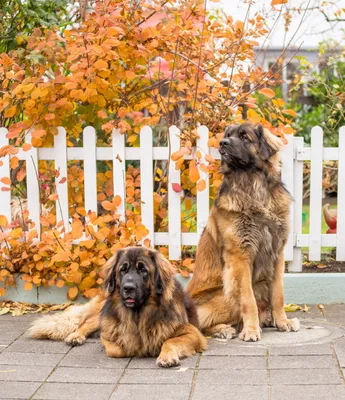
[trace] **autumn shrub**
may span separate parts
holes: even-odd
[[[15,284],[14,273],[21,272],[27,290],[36,285],[69,287],[68,296],[73,300],[79,292],[90,298],[97,293],[102,282],[101,267],[117,248],[138,243],[146,237],[147,231],[141,222],[141,186],[139,165],[134,162],[126,165],[126,199],[115,196],[112,185],[112,162],[97,163],[97,210],[85,210],[83,161],[68,161],[68,176],[61,176],[52,163],[40,161],[37,173],[42,211],[40,236],[24,205],[26,197],[25,180],[26,166],[17,157],[18,150],[28,151],[32,147],[51,147],[59,125],[67,128],[67,146],[78,147],[83,144],[82,129],[90,124],[97,130],[97,147],[109,146],[114,129],[125,135],[127,146],[139,146],[139,130],[144,124],[154,127],[154,145],[169,145],[168,126],[175,124],[181,129],[181,149],[170,155],[177,169],[181,170],[181,186],[172,188],[181,194],[181,217],[182,231],[194,231],[196,215],[195,192],[205,190],[205,181],[200,178],[200,170],[210,175],[211,202],[221,182],[218,164],[210,155],[204,155],[196,146],[197,126],[204,123],[210,130],[209,146],[217,148],[226,124],[248,121],[262,124],[277,135],[292,134],[291,115],[285,112],[283,99],[274,99],[274,69],[265,71],[255,64],[255,48],[268,33],[263,16],[257,14],[240,22],[219,12],[205,10],[204,0],[158,1],[103,0],[94,2],[93,10],[72,29],[35,28],[31,34],[21,35],[20,46],[0,55],[0,126],[8,128],[9,145],[0,148],[0,157],[11,156],[11,177],[1,177],[2,190],[9,190],[18,198],[22,211],[20,220],[9,221],[0,215],[0,280],[5,282],[5,287]],[[154,162],[154,219],[156,231],[167,231],[168,188],[175,183],[167,181],[169,162]],[[55,184],[68,184],[70,229],[66,230],[59,216],[59,201]],[[184,249],[185,259],[178,265],[184,275],[193,269],[192,249]],[[256,91],[265,97],[270,106],[260,109],[257,104]],[[120,219],[116,208],[125,201],[125,220]],[[28,130],[32,138],[32,144],[24,143]],[[273,7],[282,2],[273,0]],[[186,154],[192,159],[185,161]]]

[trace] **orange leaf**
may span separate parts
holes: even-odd
[[[171,156],[172,161],[176,161],[182,157],[184,156],[182,155],[184,155],[182,151],[179,150],[179,151],[173,153]]]
[[[198,168],[192,160],[189,170],[189,177],[191,181],[191,182],[195,183],[199,181],[200,177],[200,174]]]
[[[48,197],[50,201],[51,200],[54,201],[58,199],[58,195],[56,194],[52,194]]]
[[[22,146],[23,151],[27,151],[31,150],[32,146],[32,145],[28,143],[24,143]]]
[[[112,211],[114,206],[113,203],[112,203],[108,201],[104,201],[101,203],[104,209],[108,211]]]
[[[62,288],[64,285],[64,281],[60,279],[60,280],[57,281],[56,285],[58,288]]]
[[[19,171],[18,172],[16,177],[19,182],[20,182],[25,178],[26,174],[26,172],[25,167],[23,168]]]
[[[275,93],[272,89],[268,88],[264,88],[258,91],[262,94],[269,98],[273,98],[275,97]]]
[[[113,204],[117,207],[121,205],[122,201],[121,197],[119,195],[115,195],[117,196],[114,196],[113,200]]]
[[[279,5],[284,4],[285,4],[289,1],[287,0],[272,0],[271,2],[271,6]]]
[[[13,156],[10,161],[10,167],[13,169],[17,168],[19,164],[19,160],[17,156]]]
[[[196,186],[197,190],[201,192],[202,191],[206,189],[206,181],[203,179],[199,180],[199,181]]]
[[[6,185],[10,185],[11,183],[11,182],[10,178],[6,177],[2,177],[0,181],[4,184]]]
[[[94,245],[96,241],[94,240],[85,240],[87,241],[82,241],[78,244],[81,246],[83,246],[87,248],[87,249],[91,249]]]
[[[17,108],[16,106],[11,106],[13,107],[7,108],[4,112],[4,117],[6,118],[10,118],[14,116],[16,112]]]
[[[79,292],[77,287],[73,287],[69,289],[67,295],[68,299],[73,301],[74,300],[75,300],[78,295],[78,291]]]
[[[33,287],[32,283],[28,282],[27,281],[24,285],[24,290],[29,291],[33,288]]]

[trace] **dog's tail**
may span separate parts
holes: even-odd
[[[34,322],[28,332],[31,337],[37,339],[49,339],[59,341],[65,340],[70,334],[76,331],[86,316],[90,314],[95,307],[96,303],[100,302],[99,296],[97,296],[85,304],[72,306],[62,312],[52,314],[43,316]]]

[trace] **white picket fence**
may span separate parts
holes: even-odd
[[[125,137],[115,130],[112,135],[112,147],[96,147],[96,133],[93,127],[85,127],[83,147],[66,147],[66,130],[60,127],[54,143],[54,148],[33,148],[26,152],[20,149],[17,157],[21,160],[26,160],[28,205],[30,216],[39,230],[40,215],[39,190],[36,174],[38,169],[38,160],[55,160],[55,169],[60,169],[60,179],[67,175],[67,160],[84,160],[84,165],[85,210],[97,210],[97,187],[96,183],[97,169],[96,160],[113,160],[113,176],[114,194],[125,199],[125,160],[140,160],[141,179],[142,221],[149,231],[148,237],[153,245],[169,246],[169,259],[176,260],[181,258],[181,245],[197,245],[200,236],[207,222],[209,211],[209,183],[207,174],[201,171],[201,178],[206,180],[206,190],[197,193],[197,233],[182,233],[180,216],[181,206],[181,193],[176,193],[172,188],[171,183],[180,183],[180,171],[176,170],[172,161],[169,169],[168,212],[168,232],[154,232],[153,175],[153,160],[169,160],[169,147],[153,147],[152,129],[146,125],[140,131],[140,148],[125,147]],[[340,129],[339,148],[323,148],[323,130],[319,127],[313,127],[311,147],[304,147],[304,140],[300,137],[287,137],[288,142],[282,153],[282,179],[294,199],[291,208],[291,230],[284,257],[289,263],[289,271],[298,272],[302,270],[302,262],[301,247],[309,247],[309,260],[320,261],[321,247],[336,247],[336,260],[345,261],[345,127]],[[338,176],[338,201],[337,234],[321,234],[322,212],[322,163],[329,160],[338,160],[339,169]],[[310,212],[310,234],[302,234],[303,166],[304,161],[311,161]],[[199,138],[196,145],[203,155],[202,163],[208,164],[204,158],[209,152],[216,160],[221,157],[215,148],[208,149],[208,128],[202,125],[198,130]],[[56,185],[62,210],[58,210],[67,230],[69,225],[68,188],[67,183]],[[1,190],[3,185],[0,181],[0,213],[11,220],[11,192]],[[173,125],[169,130],[170,134],[171,154],[180,148],[179,130]],[[3,164],[0,168],[0,178],[10,176],[10,155],[2,159]],[[0,128],[0,148],[8,143],[6,128]],[[122,203],[118,210],[122,219],[125,219],[125,205]],[[28,134],[25,138],[29,144],[31,139]],[[185,157],[191,160],[191,156]]]

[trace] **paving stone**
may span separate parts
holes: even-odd
[[[43,354],[23,353],[9,352],[5,352],[0,355],[0,365],[6,365],[10,364],[15,365],[20,365],[33,366],[37,365],[42,366],[54,366],[60,362],[64,355],[62,354]]]
[[[122,377],[121,376],[120,383],[123,384],[127,383],[140,384],[191,384],[192,382],[194,372],[193,370],[181,371],[173,369],[145,369],[141,370],[131,369],[127,369]]]
[[[72,353],[72,349],[63,359],[59,366],[78,368],[80,367],[89,368],[99,368],[120,369],[124,369],[128,365],[130,358],[109,358],[104,352],[90,355],[81,355]]]
[[[340,384],[341,382],[340,373],[336,368],[332,369],[299,369],[278,369],[270,371],[270,384],[273,385],[278,384],[282,384],[291,385],[292,381],[295,385],[306,384],[314,385],[333,384]]]
[[[200,364],[198,369],[219,369],[217,370],[226,369],[266,369],[266,358],[262,356],[263,357],[253,356],[202,356]]]
[[[341,367],[345,367],[345,339],[341,339],[334,342],[334,349],[340,365]]]
[[[1,382],[0,399],[27,399],[31,397],[35,392],[41,384],[40,382],[12,382],[8,381],[6,382]]]
[[[104,346],[98,341],[97,343],[91,342],[87,342],[82,345],[83,346],[77,346],[72,348],[69,346],[70,351],[69,354],[78,355],[96,355],[101,354],[105,355]]]
[[[322,344],[306,344],[294,346],[284,347],[278,347],[274,346],[269,348],[269,356],[282,355],[332,355],[331,347],[329,343],[324,343]]]
[[[152,358],[151,357],[147,358],[133,358],[130,362],[128,366],[128,368],[135,369],[162,369],[156,363],[156,358]],[[192,357],[188,357],[182,360],[181,361],[181,365],[177,367],[176,367],[172,369],[186,368],[190,368],[194,369],[196,365],[198,358],[198,356],[194,356]]]
[[[96,400],[108,400],[116,385],[102,384],[86,384],[64,383],[44,383],[39,389],[33,398],[33,399],[60,400]]]
[[[330,355],[326,355],[322,356],[275,356],[269,357],[269,369],[280,369],[303,368],[315,369],[326,368],[332,368],[336,367],[335,359]]]
[[[190,391],[191,389],[191,385],[142,385],[120,384],[117,389],[113,394],[109,400],[126,400],[130,399],[141,400],[188,400]]]
[[[64,354],[68,352],[71,348],[66,343],[48,340],[21,339],[18,339],[5,350],[7,352],[14,352],[37,353],[57,353]]]
[[[245,345],[232,344],[231,342],[221,341],[217,341],[213,340],[209,341],[209,345],[208,349],[202,354],[207,355],[224,355],[255,356],[265,356],[268,350],[264,347]]]
[[[197,384],[195,388],[192,400],[219,400],[228,399],[251,400],[268,400],[268,386],[262,385],[251,386],[233,385],[223,384],[225,385],[201,384]]]
[[[9,345],[13,342],[6,341],[6,342],[1,340],[1,337],[0,340],[0,353],[2,353],[5,349],[9,347]]]
[[[272,388],[272,395],[271,400],[345,400],[345,387],[341,385],[273,385]]]
[[[221,370],[199,370],[196,382],[199,383],[222,384],[234,385],[236,384],[241,385],[263,385],[267,384],[267,370],[233,370],[229,369],[225,370],[223,369]]]
[[[119,379],[123,372],[122,370],[86,368],[80,368],[58,367],[47,380],[49,382],[55,382],[78,383],[116,383]]]
[[[0,366],[0,381],[16,381],[37,382],[41,382],[45,380],[49,375],[53,369],[53,367],[45,366],[32,366],[10,365]]]

